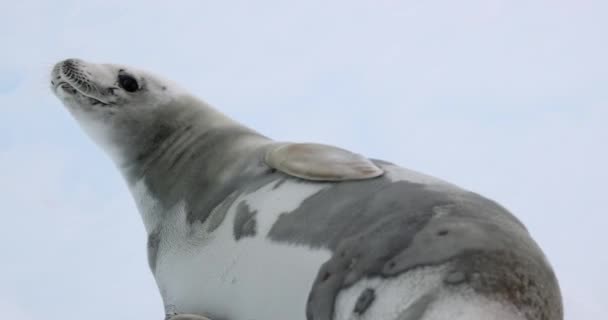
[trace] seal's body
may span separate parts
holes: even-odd
[[[314,144],[277,143],[229,119],[209,106],[164,80],[128,67],[90,64],[79,60],[65,60],[53,69],[52,88],[92,137],[108,151],[127,180],[147,229],[149,262],[162,295],[168,316],[179,315],[180,319],[197,319],[199,315],[215,320],[330,320],[367,319],[371,320],[562,319],[561,299],[556,279],[547,261],[522,224],[505,209],[488,199],[450,184],[382,161],[369,159],[336,147]]]

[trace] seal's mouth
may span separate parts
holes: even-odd
[[[95,105],[108,106],[109,104],[95,97],[90,95],[83,91],[78,89],[77,86],[75,86],[66,81],[61,80],[55,85],[53,80],[52,83],[56,92],[60,89],[72,95],[78,95],[82,98],[87,100],[91,105]]]

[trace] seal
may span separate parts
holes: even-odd
[[[149,263],[163,299],[167,319],[222,320],[349,320],[435,320],[444,319],[563,320],[561,295],[558,282],[547,259],[518,218],[494,201],[449,183],[384,161],[369,159],[354,152],[323,144],[277,142],[227,117],[173,83],[144,71],[127,66],[89,63],[75,58],[59,62],[52,70],[51,88],[86,132],[110,155],[128,184],[147,231]]]

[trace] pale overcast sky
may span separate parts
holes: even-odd
[[[331,143],[439,177],[497,200],[524,221],[551,261],[561,283],[567,319],[603,319],[608,312],[607,197],[608,164],[608,0],[452,0],[244,1],[61,1],[0,0],[0,226],[0,318],[14,320],[81,320],[84,313],[88,320],[163,319],[162,303],[146,262],[144,229],[123,181],[108,159],[84,134],[48,88],[48,74],[54,62],[68,57],[135,65],[167,76],[238,120],[275,139]]]

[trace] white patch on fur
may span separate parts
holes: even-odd
[[[420,268],[407,272],[397,277],[388,279],[380,278],[363,279],[351,287],[341,292],[337,298],[334,316],[334,320],[472,320],[525,320],[523,316],[511,306],[507,306],[474,293],[472,289],[443,287],[442,280],[446,266]],[[428,294],[436,294],[436,299],[429,304],[428,308],[419,319],[404,318],[407,314],[407,310],[419,299]],[[376,297],[366,310],[360,316],[354,312],[357,301],[363,292],[369,288],[373,289]]]
[[[396,320],[400,314],[421,297],[436,290],[440,287],[445,267],[430,267],[409,271],[397,277],[388,279],[378,278],[363,279],[347,289],[344,290],[337,296],[334,315],[334,320]],[[375,298],[366,311],[359,316],[354,311],[357,301],[362,293],[369,288],[373,289],[375,293]]]
[[[454,320],[525,320],[524,316],[512,306],[508,306],[475,293],[470,289],[454,292],[442,291],[438,300],[429,309],[421,320],[443,320],[447,319]]]
[[[191,313],[230,319],[304,320],[307,298],[320,266],[331,257],[331,251],[278,243],[268,240],[267,233],[281,213],[295,209],[307,198],[322,189],[325,185],[287,181],[273,191],[274,181],[254,192],[238,197],[233,203],[220,226],[211,233],[201,233],[200,229],[207,230],[207,222],[192,226],[187,223],[183,204],[174,208],[167,214],[168,220],[163,221],[161,241],[156,270],[156,278],[167,306],[180,313]],[[236,209],[241,201],[246,201],[251,210],[256,210],[256,235],[235,241],[233,231]]]
[[[280,214],[293,211],[299,207],[303,201],[322,190],[329,185],[309,182],[288,180],[277,188],[273,189],[277,182],[270,183],[256,191],[241,198],[249,205],[250,209],[258,211],[256,216],[258,233],[266,235],[274,223],[278,218]]]
[[[143,178],[131,186],[130,190],[135,201],[139,212],[140,212],[146,230],[148,234],[152,233],[157,227],[161,221],[160,204],[150,193]]]

